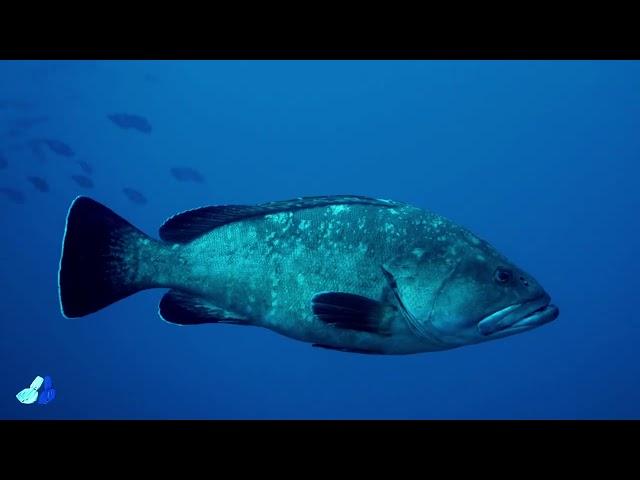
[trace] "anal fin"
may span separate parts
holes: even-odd
[[[311,345],[314,347],[333,350],[350,353],[369,354],[383,354],[382,351],[363,349],[350,348],[346,347],[338,347],[322,344],[315,343]]]
[[[192,325],[216,323],[239,324],[247,324],[250,322],[246,318],[218,307],[209,302],[201,297],[197,296],[178,290],[173,289],[166,293],[162,298],[159,307],[159,314],[163,320],[173,324],[182,325]]]

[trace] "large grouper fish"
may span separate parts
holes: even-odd
[[[525,332],[556,319],[559,313],[541,284],[471,232],[439,215],[396,201],[347,195],[304,197],[255,205],[225,205],[197,208],[172,216],[159,229],[160,242],[151,238],[112,211],[89,197],[78,196],[69,207],[59,269],[59,291],[62,314],[68,318],[83,317],[146,288],[170,288],[160,301],[159,315],[170,324],[195,325],[219,323],[260,326],[315,346],[342,351],[375,354],[406,354],[444,350]]]

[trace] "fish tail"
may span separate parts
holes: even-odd
[[[97,311],[115,302],[144,289],[158,286],[140,273],[144,250],[159,244],[108,208],[88,197],[80,196],[74,200],[69,209],[67,217],[58,277],[59,287],[59,297],[62,314],[68,318],[81,317]]]

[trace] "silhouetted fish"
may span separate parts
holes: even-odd
[[[83,175],[72,175],[71,178],[80,186],[84,188],[93,188],[94,185],[92,180],[89,178]]]
[[[7,110],[9,109],[22,110],[30,108],[33,105],[30,103],[25,101],[15,100],[0,100],[0,110]]]
[[[31,152],[36,158],[42,162],[46,162],[46,156],[43,145],[39,140],[31,140],[28,142],[28,146]]]
[[[27,130],[31,128],[36,125],[44,123],[49,121],[49,116],[33,116],[31,117],[26,117],[18,118],[10,122],[10,126],[12,127],[12,132],[19,130]]]
[[[51,189],[50,188],[46,180],[40,177],[36,176],[31,176],[27,177],[28,181],[33,185],[35,189],[41,192],[47,192]]]
[[[39,141],[47,146],[52,152],[58,155],[67,157],[71,157],[75,155],[75,153],[70,146],[63,142],[58,140],[52,139],[43,139]]]
[[[5,156],[1,153],[0,154],[0,170],[5,169],[7,168],[8,164],[8,162]]]
[[[158,76],[153,74],[148,73],[143,76],[144,80],[151,83],[157,83],[159,79]]]
[[[7,199],[17,204],[21,204],[25,203],[25,198],[24,194],[20,191],[12,188],[2,187],[0,190],[0,194],[4,195]]]
[[[81,168],[85,173],[89,175],[93,173],[93,169],[92,165],[87,162],[83,160],[79,160],[78,163]]]
[[[118,126],[123,129],[134,129],[147,134],[151,132],[152,128],[148,120],[142,116],[130,114],[122,113],[118,113],[114,114],[106,115],[110,120]]]
[[[126,187],[121,190],[126,195],[131,202],[142,205],[147,203],[147,198],[140,192],[136,190],[131,188]]]
[[[173,177],[180,181],[191,181],[199,183],[204,183],[204,178],[201,173],[192,168],[186,167],[173,167],[170,171]]]

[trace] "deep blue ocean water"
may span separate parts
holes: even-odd
[[[0,187],[22,191],[24,204],[0,195],[0,419],[571,419],[640,418],[640,323],[637,316],[640,146],[640,62],[615,61],[153,61],[0,62],[0,151],[8,163],[0,172]],[[166,218],[179,211],[208,204],[250,204],[309,195],[354,194],[396,199],[435,211],[469,228],[542,282],[561,312],[557,321],[517,336],[447,351],[406,356],[369,356],[321,350],[260,328],[220,325],[177,328],[157,318],[157,306],[164,290],[147,290],[82,319],[65,319],[58,308],[57,271],[66,211],[77,194],[93,196],[157,239],[157,229]],[[45,406],[20,404],[14,396],[37,376],[52,375],[57,399]],[[152,126],[151,134],[119,128],[106,115],[121,112],[145,116]],[[39,157],[27,147],[29,139],[58,139],[73,149],[75,157],[60,156],[49,150]],[[197,169],[206,183],[178,182],[168,171],[175,166]],[[124,186],[138,190],[149,200],[146,205],[133,204],[122,192]],[[50,192],[38,192],[26,178],[35,174],[47,180]],[[92,179],[94,188],[82,188],[70,176],[84,174]],[[24,128],[24,118],[46,117],[46,121]],[[78,159],[93,165],[93,174],[82,173]]]

